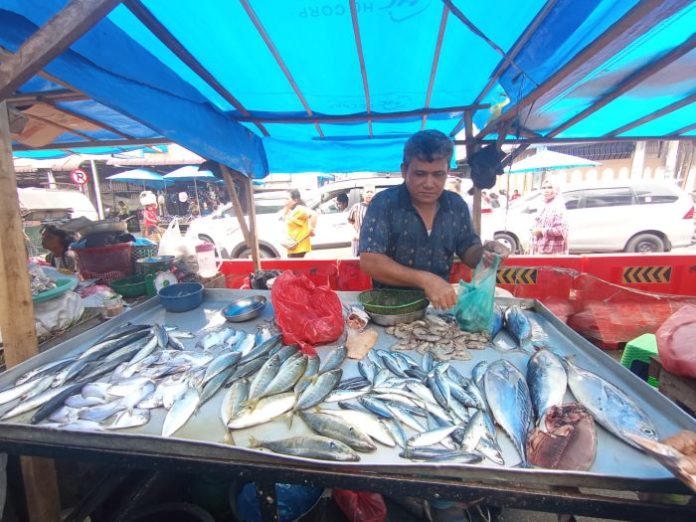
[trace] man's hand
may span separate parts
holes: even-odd
[[[429,274],[429,278],[424,286],[426,296],[434,308],[441,309],[449,309],[455,306],[457,302],[457,295],[451,284],[434,274]]]
[[[684,457],[679,460],[679,464],[687,473],[696,474],[696,433],[687,431],[682,431],[677,434],[661,441],[662,443],[670,446],[684,455]]]
[[[490,266],[494,263],[496,255],[497,256],[504,260],[509,256],[511,252],[506,246],[501,243],[497,241],[492,241],[488,240],[490,241],[486,241],[483,247],[482,258],[484,266]]]

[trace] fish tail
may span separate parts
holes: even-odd
[[[231,430],[227,429],[224,437],[222,442],[226,444],[232,445],[236,445],[233,435]]]
[[[248,447],[251,448],[257,448],[261,447],[261,442],[253,436],[249,436],[249,443]]]
[[[294,409],[287,413],[288,419],[288,429],[290,429],[292,428],[292,424],[295,416],[296,409]]]

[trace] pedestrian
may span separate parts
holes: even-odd
[[[349,203],[349,199],[347,194],[345,193],[340,193],[336,198],[336,206],[338,210],[338,212],[342,212],[346,211]]]
[[[314,235],[317,224],[317,214],[306,206],[298,189],[294,189],[290,191],[289,198],[284,208],[284,218],[286,229],[287,241],[285,244],[287,251],[288,258],[303,258],[307,252],[311,252],[311,241],[310,237]]]
[[[519,190],[515,189],[510,199],[512,201],[517,199],[521,197],[521,195],[519,192]]]
[[[354,204],[348,215],[348,222],[352,224],[354,229],[354,234],[351,243],[353,257],[359,257],[359,244],[360,232],[364,219],[365,215],[375,193],[375,189],[374,185],[365,185],[362,192],[362,202]]]
[[[118,205],[118,215],[121,221],[125,221],[129,216],[130,214],[130,210],[128,206],[125,201],[121,200],[119,200]]]
[[[145,236],[152,241],[159,242],[161,235],[158,225],[159,221],[157,213],[157,205],[152,203],[147,205],[146,204],[143,214],[143,227],[145,232]]]
[[[491,208],[500,208],[500,202],[498,196],[498,194],[494,192],[491,192],[489,197],[489,201]]]
[[[53,225],[46,225],[41,229],[42,237],[42,247],[50,252],[46,256],[46,262],[61,272],[68,274],[74,274],[77,270],[77,262],[75,252],[70,249],[70,245],[75,241],[75,236],[68,232]]]
[[[484,247],[474,231],[467,206],[460,195],[444,190],[453,152],[453,142],[439,130],[424,130],[411,135],[404,148],[401,170],[405,183],[385,190],[375,196],[368,207],[361,229],[359,247],[361,269],[372,277],[374,287],[401,287],[422,289],[434,308],[449,309],[457,303],[457,295],[449,279],[455,253],[470,267],[475,268],[481,259],[486,263],[492,263],[496,253],[505,258],[509,252],[502,244],[489,240]]]
[[[544,201],[536,214],[534,226],[531,231],[531,255],[539,255],[568,254],[568,224],[565,204],[557,189],[549,179],[542,182],[542,194]]]

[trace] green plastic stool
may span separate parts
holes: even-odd
[[[624,350],[621,360],[621,364],[644,379],[653,387],[659,387],[659,381],[653,377],[648,376],[647,369],[650,363],[650,357],[658,355],[656,339],[655,334],[644,334],[627,343]]]

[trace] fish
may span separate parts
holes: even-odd
[[[200,400],[197,408],[199,408],[216,394],[223,386],[234,370],[233,368],[229,368],[221,372],[205,383],[201,390],[199,386]]]
[[[371,389],[370,386],[359,389],[351,389],[345,390],[337,389],[332,391],[325,397],[324,401],[328,403],[347,401],[361,397],[370,393]]]
[[[255,335],[251,334],[247,334],[244,338],[241,339],[235,347],[236,350],[240,352],[242,356],[248,355],[256,345],[256,339]]]
[[[277,453],[314,459],[338,461],[356,461],[361,460],[357,453],[347,445],[339,441],[325,437],[317,436],[298,436],[274,441],[263,441],[250,437],[249,448],[265,448]]]
[[[353,425],[358,426],[373,439],[382,444],[389,447],[396,447],[396,441],[384,423],[377,417],[371,413],[353,410],[328,410],[321,410],[322,413],[336,416]]]
[[[148,329],[134,332],[124,336],[97,343],[87,349],[78,356],[78,359],[90,361],[101,358],[123,347],[150,335],[150,330]]]
[[[370,385],[369,381],[368,381],[361,376],[352,378],[348,379],[345,379],[340,382],[337,387],[338,390],[352,390],[361,389],[365,387],[369,387]]]
[[[454,426],[443,427],[417,434],[407,440],[407,446],[414,447],[425,447],[434,445],[439,443],[452,434],[459,426],[454,425]]]
[[[303,375],[305,371],[307,362],[307,357],[302,355],[295,359],[291,358],[286,361],[280,368],[276,375],[261,393],[259,396],[260,398],[285,392],[293,388],[297,382]]]
[[[358,361],[358,369],[360,374],[367,380],[371,383],[374,383],[376,377],[380,370],[380,367],[366,359]]]
[[[197,408],[200,398],[198,391],[194,388],[189,388],[183,395],[183,396],[174,403],[165,418],[162,429],[162,436],[167,438],[183,427]]]
[[[15,386],[19,386],[24,384],[29,381],[35,380],[39,376],[49,372],[56,373],[76,360],[73,356],[68,358],[61,359],[47,363],[24,374],[15,381]]]
[[[21,397],[28,393],[36,386],[37,380],[32,381],[28,381],[23,384],[14,386],[14,387],[4,390],[0,394],[0,405],[6,404],[20,398]]]
[[[340,367],[343,363],[347,355],[347,349],[345,345],[340,345],[329,353],[325,359],[322,363],[318,373],[324,373],[335,369]]]
[[[248,396],[248,400],[250,401],[261,398],[261,395],[272,381],[278,373],[281,366],[280,359],[277,354],[267,360],[261,367],[251,382]]]
[[[564,367],[559,357],[549,350],[541,349],[529,359],[527,367],[527,381],[538,426],[543,430],[545,429],[544,416],[551,406],[561,406],[566,393],[568,378]]]
[[[158,341],[156,336],[154,336],[149,339],[129,361],[130,365],[134,365],[143,360],[147,357],[154,352],[158,345]]]
[[[298,397],[295,410],[302,410],[314,407],[326,399],[332,392],[342,377],[343,370],[339,368],[319,375],[316,380],[307,387]]]
[[[588,410],[599,424],[621,440],[637,448],[642,449],[632,440],[624,435],[628,434],[654,440],[659,438],[657,429],[648,416],[634,401],[618,388],[594,373],[579,367],[566,358],[564,362],[567,372],[569,386],[577,401]]]
[[[55,422],[61,424],[65,424],[79,420],[79,409],[66,406],[61,406],[57,409],[56,409],[49,414],[48,419],[51,422]]]
[[[207,367],[203,380],[204,383],[208,382],[214,377],[225,370],[237,364],[241,357],[240,352],[226,352],[211,361]]]
[[[504,314],[503,310],[499,305],[495,304],[493,309],[493,313],[491,318],[491,322],[489,326],[488,333],[489,337],[492,339],[500,332],[503,327],[504,319]]]
[[[169,334],[168,339],[168,347],[169,347],[176,350],[180,350],[182,351],[186,349],[184,345],[181,341],[180,338]]]
[[[462,450],[453,450],[440,448],[416,447],[408,446],[400,453],[400,457],[412,460],[443,461],[455,461],[463,463],[472,464],[478,463],[482,460],[481,456],[473,453],[468,453]]]
[[[516,305],[510,305],[505,312],[505,327],[515,340],[520,348],[524,348],[529,345],[532,339],[532,326],[528,318],[520,307]]]
[[[30,421],[33,425],[43,420],[55,411],[63,406],[64,402],[71,396],[77,392],[83,387],[83,383],[75,383],[75,384],[65,387],[62,392],[58,394],[46,402],[40,407],[37,410],[33,415]],[[75,420],[76,419],[78,415],[75,415]]]
[[[484,437],[480,439],[478,446],[477,444],[476,452],[486,458],[499,465],[505,465],[505,462],[502,456],[502,452],[497,444],[492,442],[488,437]]]
[[[262,343],[258,345],[253,346],[245,355],[244,352],[240,361],[242,364],[262,356],[269,352],[273,348],[281,343],[282,339],[282,334],[276,334],[271,337]]]
[[[343,442],[358,451],[366,452],[375,451],[377,447],[370,437],[357,426],[348,423],[337,417],[321,413],[312,413],[304,411],[299,414],[302,420],[317,434]]]
[[[24,399],[14,407],[3,414],[0,420],[6,420],[30,411],[43,405],[61,393],[71,385],[64,385],[54,388],[50,387],[44,391],[28,399]]]
[[[399,405],[390,404],[386,404],[387,411],[390,413],[391,418],[396,420],[403,425],[407,426],[417,432],[422,433],[426,431],[426,428],[410,414],[402,409],[397,406]]]
[[[225,394],[221,403],[220,416],[225,428],[227,426],[230,420],[238,415],[242,411],[244,403],[247,401],[249,390],[249,383],[248,379],[242,379],[232,384],[232,385]]]
[[[258,358],[250,361],[246,363],[237,365],[235,371],[230,378],[228,382],[233,382],[239,379],[245,378],[250,376],[255,373],[265,364],[266,360]]]
[[[474,451],[479,444],[481,438],[485,435],[486,430],[482,411],[477,411],[471,419],[465,428],[461,438],[458,442],[462,451],[469,453]]]
[[[135,408],[133,409],[128,409],[117,413],[112,423],[106,427],[110,430],[125,429],[142,426],[148,423],[150,419],[150,411],[146,409],[139,409]]]
[[[295,393],[299,397],[309,385],[316,381],[320,362],[319,356],[313,355],[307,357],[307,365],[304,374],[297,383],[294,389]]]
[[[100,431],[104,431],[105,428],[100,423],[93,421],[81,420],[77,419],[66,424],[52,423],[45,423],[41,426],[70,431],[85,432]]]
[[[154,324],[152,327],[152,330],[157,340],[157,343],[160,349],[166,349],[168,344],[169,338],[168,333],[164,327],[158,324]]]
[[[528,387],[525,378],[519,370],[506,360],[498,360],[490,365],[483,378],[486,400],[496,421],[510,437],[521,459],[522,466],[527,466],[526,448],[528,439],[533,423],[533,409]]]
[[[78,415],[79,419],[88,421],[101,422],[121,411],[127,409],[125,402],[121,399],[118,399],[107,403],[88,408],[80,409]]]
[[[229,429],[241,429],[265,423],[291,410],[295,404],[296,401],[294,393],[290,392],[264,398],[259,400],[254,407],[247,406],[234,418],[229,421],[227,425]]]
[[[407,439],[406,434],[401,423],[397,419],[392,418],[384,421],[384,425],[386,426],[389,432],[400,448],[405,448]]]
[[[178,380],[170,383],[163,387],[161,392],[162,396],[162,404],[166,410],[170,410],[177,401],[187,392],[189,385],[185,380]]]
[[[196,348],[204,351],[208,351],[213,347],[224,342],[225,334],[223,330],[218,330],[206,333],[196,344]]]

